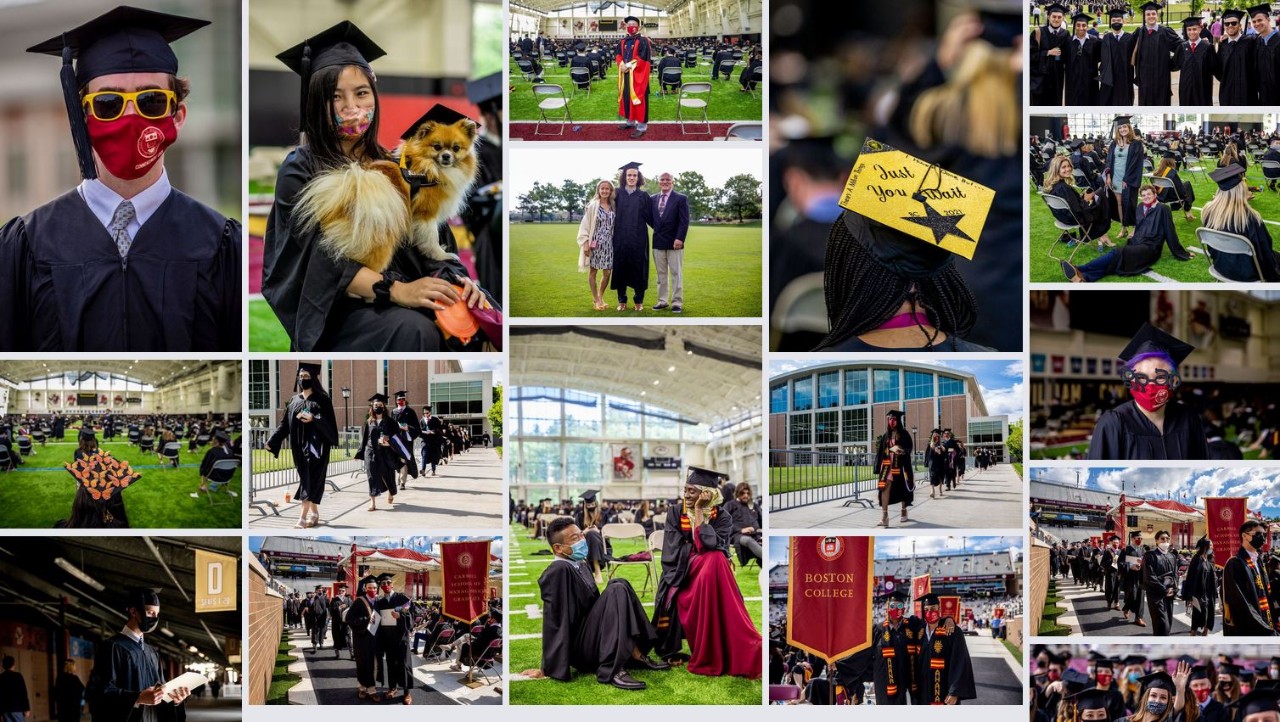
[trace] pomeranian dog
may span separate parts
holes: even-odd
[[[384,272],[402,241],[407,240],[417,251],[434,261],[457,257],[445,251],[439,239],[438,223],[461,212],[479,169],[474,147],[478,136],[478,124],[466,118],[451,123],[425,122],[398,148],[399,164],[389,161],[355,162],[317,174],[298,194],[293,223],[304,233],[320,228],[320,248],[334,260],[349,259],[378,272]]]

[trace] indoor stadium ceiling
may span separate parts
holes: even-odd
[[[20,383],[68,373],[80,373],[97,372],[141,382],[158,389],[173,381],[223,363],[235,363],[224,361],[158,361],[94,360],[81,362],[73,360],[42,361],[38,360],[0,361],[0,378],[15,383]]]
[[[626,2],[621,3],[622,7],[612,4],[600,12],[596,12],[596,8],[602,4],[601,0],[593,0],[589,2],[571,2],[564,0],[511,0],[510,4],[512,8],[522,8],[545,13],[560,10],[567,10],[573,8],[581,9],[585,7],[594,14],[598,14],[604,17],[621,17],[626,14]],[[685,4],[689,0],[652,0],[644,3],[636,2],[630,3],[632,7],[645,7],[654,10],[663,10],[669,12],[681,5]]]
[[[150,587],[160,591],[160,627],[169,629],[171,636],[158,631],[147,635],[148,642],[184,659],[196,659],[187,647],[193,646],[211,661],[228,665],[227,639],[241,639],[241,611],[195,613],[195,549],[241,557],[240,536],[168,537],[113,536],[109,537],[13,537],[0,539],[0,600],[12,618],[29,623],[57,622],[61,597],[68,598],[68,623],[77,629],[97,631],[109,636],[122,629],[127,620],[121,611],[126,605],[126,586]],[[63,563],[73,567],[101,586],[102,590],[64,569]],[[237,583],[243,588],[243,577]]]
[[[675,326],[671,327],[589,326],[551,327],[512,326],[511,330],[509,382],[515,386],[550,386],[600,393],[648,403],[697,421],[709,424],[761,406],[761,328],[748,326]]]

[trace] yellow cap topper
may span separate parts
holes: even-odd
[[[868,138],[855,163],[841,197],[840,206],[935,246],[972,260],[979,239],[995,195],[993,190],[906,153]]]

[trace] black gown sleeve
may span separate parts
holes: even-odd
[[[1087,455],[1087,460],[1118,460],[1127,458],[1124,453],[1121,437],[1122,431],[1122,423],[1118,414],[1112,409],[1101,414],[1094,428]]]
[[[241,223],[229,218],[224,225],[223,231],[215,261],[218,271],[216,276],[220,282],[216,292],[218,296],[217,331],[216,348],[224,351],[239,350],[243,347],[242,330],[243,293],[241,281],[243,272],[241,258],[243,244]]]
[[[1187,452],[1185,460],[1205,460],[1209,458],[1208,445],[1200,415],[1188,408],[1184,407],[1188,428],[1188,441]]]
[[[1223,592],[1224,614],[1229,613],[1235,636],[1268,636],[1273,634],[1271,626],[1263,616],[1259,607],[1259,598],[1255,584],[1244,561],[1239,556],[1230,558],[1224,567],[1222,584]]]
[[[1251,219],[1245,234],[1253,244],[1264,281],[1271,282],[1280,281],[1280,259],[1274,251],[1273,240],[1264,224],[1255,219]]]
[[[357,451],[353,458],[357,460],[364,461],[364,452],[368,443],[370,425],[367,419],[361,424],[362,430],[361,442]]]
[[[964,634],[958,630],[951,635],[952,642],[948,664],[948,674],[949,682],[948,695],[956,697],[960,700],[975,699],[976,694],[973,669]]]
[[[290,413],[291,403],[286,405],[279,424],[266,443],[266,447],[274,456],[278,457],[284,439],[289,437],[291,420]]]
[[[313,419],[312,423],[316,425],[315,429],[319,435],[331,448],[339,443],[339,436],[336,424],[336,418],[331,399],[327,394],[319,397],[315,400],[321,408],[321,413],[318,419]]]
[[[553,561],[539,578],[540,594],[543,606],[542,645],[542,659],[541,668],[546,677],[567,682],[570,678],[574,628],[584,620],[579,620],[572,586],[576,582],[568,565]]]
[[[28,267],[28,241],[23,220],[15,217],[0,229],[0,308],[4,308],[0,315],[0,352],[9,352],[33,349],[27,334],[32,325],[28,301],[30,294],[28,286],[31,277]]]

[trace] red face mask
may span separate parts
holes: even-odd
[[[1201,689],[1197,689],[1193,690],[1193,694],[1196,696],[1197,702],[1203,704],[1209,699],[1212,692],[1212,688],[1205,688]]]
[[[935,624],[939,621],[940,617],[940,611],[934,610],[932,611],[925,611],[924,616],[925,620],[930,624]]]
[[[1107,673],[1099,672],[1096,677],[1097,683],[1102,686],[1109,686],[1113,679],[1113,675],[1107,671]]]
[[[1140,390],[1133,385],[1130,386],[1130,392],[1137,404],[1146,411],[1153,412],[1168,403],[1171,393],[1169,387],[1164,385],[1148,384],[1145,390]]]
[[[639,27],[629,26],[627,30],[628,35],[634,36],[638,33]]]
[[[1048,670],[1047,676],[1050,681],[1058,681],[1061,677],[1061,672],[1056,670]]]
[[[890,620],[895,622],[901,619],[903,615],[903,610],[891,608],[887,610],[887,615]]]
[[[165,149],[177,139],[178,131],[172,115],[157,119],[148,119],[135,113],[124,115],[113,121],[103,121],[91,116],[86,117],[87,128],[91,143],[106,169],[112,175],[123,180],[134,180],[146,174],[162,156]]]

